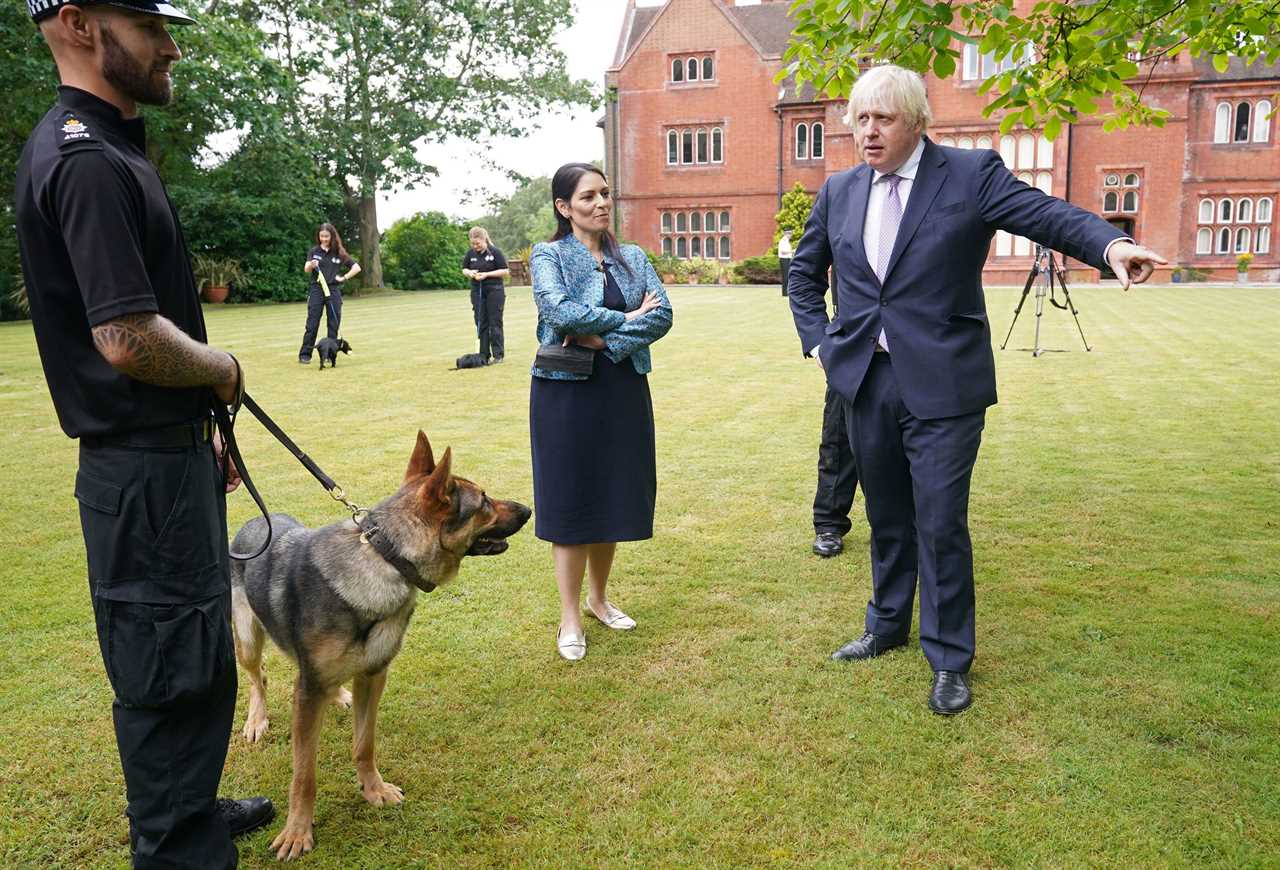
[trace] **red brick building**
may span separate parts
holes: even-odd
[[[814,194],[827,176],[856,164],[852,134],[843,121],[845,102],[816,98],[812,91],[774,83],[790,34],[786,0],[763,0],[759,5],[739,6],[730,0],[669,0],[664,6],[636,8],[633,0],[625,16],[613,65],[606,73],[605,157],[616,199],[617,234],[654,250],[679,256],[736,260],[766,252],[773,245],[774,219],[782,193],[799,183]],[[1280,142],[1272,104],[1280,87],[1280,66],[1232,64],[1225,74],[1185,56],[1160,64],[1145,91],[1147,101],[1172,113],[1165,127],[1103,133],[1100,121],[1088,120],[1065,129],[1054,143],[1022,127],[1000,137],[996,120],[982,117],[987,98],[976,93],[982,80],[999,69],[997,61],[967,46],[960,67],[951,79],[926,78],[934,119],[929,135],[942,144],[996,149],[1013,172],[1029,183],[1104,216],[1179,265],[1202,270],[1215,280],[1233,280],[1237,254],[1252,253],[1254,279],[1280,280],[1280,264],[1275,237],[1280,195]],[[1029,271],[1031,244],[1000,232],[993,244],[985,276],[990,283],[1020,283]],[[1073,279],[1095,280],[1098,273],[1074,263]]]

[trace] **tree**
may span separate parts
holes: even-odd
[[[499,203],[496,213],[478,222],[489,232],[494,244],[509,255],[531,244],[547,240],[555,231],[556,225],[550,192],[551,180],[549,175],[525,180],[509,198]]]
[[[808,195],[802,183],[797,182],[794,187],[782,197],[781,208],[775,216],[776,231],[774,235],[772,252],[776,253],[778,243],[784,231],[790,231],[792,246],[798,245],[803,234],[805,224],[812,209],[813,198]]]
[[[375,195],[381,190],[427,182],[438,170],[417,160],[415,144],[455,137],[476,146],[488,136],[525,134],[535,126],[538,114],[555,106],[591,103],[591,84],[567,77],[564,54],[555,47],[554,38],[573,18],[569,0],[345,0],[305,7],[304,35],[295,47],[314,58],[318,73],[305,90],[302,112],[317,131],[324,148],[321,158],[347,186],[348,200],[358,214],[361,260],[370,285],[383,283]]]
[[[462,275],[462,261],[469,247],[467,226],[453,222],[439,211],[419,214],[397,221],[387,232],[382,244],[386,254],[386,275],[392,285],[402,289],[464,289],[470,286],[470,281]]]
[[[1143,91],[1159,61],[1187,52],[1195,58],[1210,59],[1219,71],[1225,71],[1230,57],[1274,63],[1280,56],[1280,15],[1275,0],[1107,0],[1095,3],[1070,0],[932,0],[799,0],[792,12],[795,25],[779,79],[792,75],[798,84],[809,81],[832,97],[847,97],[861,64],[891,62],[945,79],[955,72],[965,44],[976,45],[977,51],[1005,61],[979,88],[993,96],[986,115],[1002,114],[1001,131],[1006,132],[1016,124],[1041,128],[1054,139],[1064,124],[1103,110],[1108,131],[1138,123],[1162,125],[1169,112],[1143,102]]]

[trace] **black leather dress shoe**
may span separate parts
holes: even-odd
[[[843,543],[842,536],[834,532],[817,532],[812,547],[814,554],[824,558],[828,558],[836,556],[843,552]]]
[[[943,715],[953,715],[962,712],[971,705],[971,694],[965,674],[951,671],[936,671],[928,703],[929,708],[935,713]]]
[[[895,640],[867,632],[859,638],[847,643],[831,655],[832,660],[841,661],[850,661],[870,659],[878,656],[895,648],[905,646],[905,640]]]
[[[227,823],[232,837],[237,837],[262,827],[271,822],[275,815],[275,809],[271,800],[265,797],[253,797],[253,798],[237,800],[225,798],[217,798],[218,812]]]

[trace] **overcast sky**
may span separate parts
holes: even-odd
[[[458,218],[472,219],[487,211],[481,198],[468,201],[466,191],[479,188],[510,194],[515,186],[501,170],[489,169],[468,142],[453,141],[420,148],[420,159],[439,168],[441,174],[430,183],[411,190],[379,195],[379,228],[385,230],[397,219],[422,211],[440,211]],[[539,132],[520,140],[500,140],[485,148],[488,159],[502,167],[528,176],[549,175],[563,162],[600,160],[604,153],[602,131],[594,125],[602,110],[581,110],[547,115]],[[557,42],[567,57],[570,76],[588,79],[602,89],[605,70],[612,62],[627,0],[575,0],[576,14],[575,24],[560,36]],[[637,6],[661,6],[664,0],[639,0]]]

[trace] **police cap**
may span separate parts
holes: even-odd
[[[195,20],[187,16],[167,2],[148,2],[148,0],[27,0],[28,10],[34,22],[55,14],[59,8],[69,5],[83,6],[104,5],[125,9],[144,14],[159,16],[174,24],[195,24]]]

